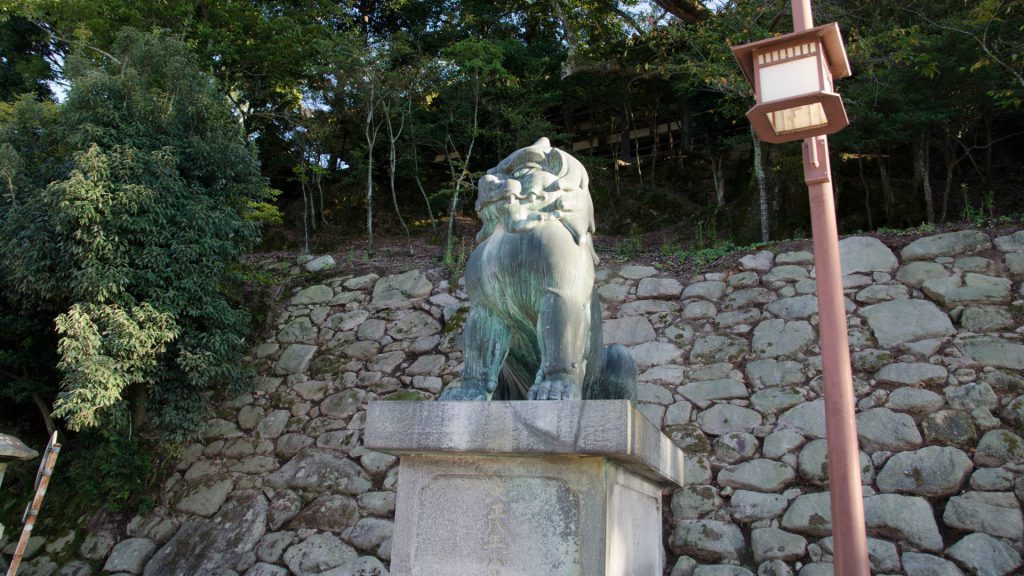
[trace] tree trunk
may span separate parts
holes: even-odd
[[[948,134],[944,140],[945,178],[943,186],[942,200],[940,216],[940,222],[945,223],[947,220],[949,198],[951,193],[955,169],[957,163],[955,158],[956,154],[955,145],[951,140]]]
[[[687,152],[691,150],[690,127],[690,113],[689,106],[684,102],[679,104],[680,142],[680,150],[676,155],[678,165],[681,171],[684,167],[684,163],[683,152]]]
[[[432,226],[432,230],[436,233],[437,229],[437,223],[430,204],[429,198],[422,183],[418,170],[418,155],[415,143],[412,143],[412,152],[414,176],[417,186],[424,200]]]
[[[874,229],[872,214],[872,208],[870,198],[870,189],[867,183],[864,175],[863,164],[860,155],[858,155],[857,161],[860,180],[864,191],[864,203],[867,221],[867,226],[869,230]]]
[[[401,122],[396,131],[393,124],[390,105],[383,104],[382,107],[385,117],[385,124],[387,129],[389,146],[389,182],[391,195],[396,215],[405,233],[407,240],[407,244],[410,256],[415,255],[411,243],[411,237],[409,229],[401,213],[397,198],[397,194],[395,182],[397,165],[397,154],[396,145],[399,138],[404,127],[405,119],[405,115],[401,114]]]
[[[751,132],[753,151],[754,171],[758,188],[759,212],[760,220],[761,242],[769,242],[768,209],[767,196],[765,182],[765,174],[762,163],[762,155],[761,142],[757,136],[751,125]]]
[[[453,257],[454,236],[456,229],[456,220],[460,191],[463,178],[461,173],[457,180],[452,196],[449,208],[449,217],[444,257],[444,262],[449,265],[454,262]],[[467,168],[463,168],[464,173]]]
[[[308,214],[310,230],[314,232],[318,229],[317,209],[314,187],[314,182],[315,164],[310,162],[310,156],[304,148],[301,166],[301,179],[304,201],[308,206]],[[308,203],[305,198],[308,194]]]
[[[985,138],[986,142],[985,149],[985,161],[984,190],[987,191],[991,186],[991,181],[993,158],[993,137],[991,115],[985,115]]]
[[[681,105],[682,109],[681,120],[682,144],[684,149],[688,151],[692,149],[692,143],[690,126],[691,122],[691,111],[689,106],[685,101]]]
[[[618,198],[621,191],[621,174],[620,176],[621,161],[617,158],[613,161],[614,173],[614,186],[612,198]],[[614,144],[608,143],[613,157],[615,156],[615,148]],[[617,201],[613,201],[609,204],[614,208],[618,203]]]
[[[144,427],[148,422],[147,399],[148,401],[148,389],[144,383],[138,383],[130,386],[125,392],[125,396],[128,400],[131,412],[133,429],[138,430]]]
[[[367,214],[368,249],[368,253],[373,251],[373,210],[372,204],[373,200],[373,179],[372,175],[373,165],[373,146],[371,142],[368,149],[367,176],[366,194]]]
[[[618,154],[620,160],[628,163],[632,160],[632,156],[630,148],[630,125],[628,112],[624,106],[620,120],[620,129],[619,150]]]
[[[925,137],[915,141],[913,145],[914,165],[914,180],[921,183],[925,202],[925,213],[928,223],[935,223],[933,196],[928,171],[928,139]]]
[[[650,176],[651,186],[652,190],[656,190],[656,168],[658,156],[659,145],[658,116],[659,116],[660,102],[656,98],[654,105],[650,123],[652,134],[651,163]]]
[[[723,171],[723,165],[726,154],[724,152],[717,156],[711,157],[711,163],[713,179],[715,190],[716,208],[720,208],[724,207],[726,202],[725,195],[725,177]]]
[[[839,211],[840,207],[840,186],[838,182],[834,181],[832,186],[833,194],[833,207],[837,220],[838,220]]]
[[[877,158],[883,194],[884,209],[887,224],[892,225],[894,212],[894,195],[884,154],[879,150]]]
[[[367,111],[366,128],[365,133],[368,147],[367,154],[367,176],[366,191],[368,246],[368,252],[372,252],[373,247],[373,153],[375,142],[379,128],[379,124],[374,121],[374,111],[376,107],[375,91],[371,80],[369,103]]]
[[[667,134],[668,140],[668,158],[671,159],[674,157],[678,158],[681,156],[679,152],[677,152],[674,134],[673,125],[674,121],[672,121],[670,116]]]
[[[472,130],[472,134],[465,158],[459,175],[456,181],[449,212],[449,224],[447,234],[444,259],[446,264],[452,264],[455,226],[456,215],[460,190],[465,179],[469,174],[469,168],[478,128],[480,93],[480,78],[476,77],[474,85],[474,106]],[[452,140],[448,135],[449,143]]]
[[[56,427],[51,415],[51,412],[48,405],[43,400],[38,393],[33,393],[32,396],[33,401],[40,411],[45,426],[47,430],[47,433],[50,437],[56,431]]]
[[[328,224],[325,214],[324,205],[324,195],[322,183],[323,169],[318,163],[313,171],[314,182],[319,195],[319,207],[321,224],[326,225]],[[319,157],[317,159],[319,162]]]
[[[413,174],[418,188],[424,200],[432,226],[433,231],[436,235],[437,229],[437,223],[430,204],[429,198],[422,183],[419,173],[418,164],[417,139],[414,130],[415,124],[411,117],[411,101],[408,105],[409,107],[410,123],[409,128],[410,142],[412,150],[411,156],[413,163]]]
[[[563,80],[574,73],[579,43],[574,24],[572,20],[566,17],[559,0],[550,0],[553,11],[562,25],[567,47],[567,52],[566,61],[562,64],[561,77]]]
[[[7,173],[6,178],[10,200],[12,207],[17,207],[17,198],[13,184],[13,179],[11,175]]]
[[[780,178],[774,177],[770,172],[766,174],[766,180],[769,198],[774,198],[777,200],[780,198]],[[780,153],[780,147],[770,147],[766,150],[764,162],[765,166],[774,166],[778,160]],[[768,222],[779,222],[780,202],[776,201],[769,205],[768,217]]]
[[[639,186],[641,194],[645,193],[644,179],[641,165],[642,161],[639,148],[639,133],[636,138],[632,138],[631,140],[634,147],[634,152],[633,156],[639,182]],[[634,117],[632,111],[627,108],[627,112],[629,117],[629,122],[627,125],[627,139],[629,134],[636,126]]]
[[[302,221],[304,246],[303,244],[304,253],[309,254],[309,203],[307,193],[307,185],[305,171],[305,157],[300,166],[300,184],[303,202],[303,210]]]
[[[909,189],[911,193],[915,193],[921,188],[921,173],[917,164],[916,157],[918,151],[917,148],[917,143],[911,143],[910,147],[911,153],[911,164],[912,168],[911,179]]]

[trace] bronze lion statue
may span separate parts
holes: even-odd
[[[440,400],[515,400],[628,399],[635,402],[637,369],[627,349],[620,345],[603,346],[601,308],[594,284],[594,268],[598,260],[592,242],[594,219],[587,172],[579,160],[552,146],[546,137],[531,145],[514,152],[479,180],[476,209],[484,225],[466,267],[466,286],[472,306],[464,328],[464,365],[461,384],[445,389]]]

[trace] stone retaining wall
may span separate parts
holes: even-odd
[[[201,574],[258,576],[387,574],[398,468],[394,458],[361,447],[366,402],[376,399],[432,399],[460,373],[459,340],[466,296],[450,289],[434,270],[386,277],[339,275],[290,295],[277,320],[276,335],[253,350],[260,373],[251,392],[220,407],[219,416],[208,423],[205,442],[190,446],[163,487],[158,508],[132,520],[124,533],[102,528],[88,533],[76,559],[60,568],[50,559],[55,542],[36,542],[23,575],[143,574],[150,576]],[[872,573],[912,576],[1018,574],[1024,539],[1021,504],[1024,499],[1024,291],[1024,232],[993,238],[980,231],[961,231],[919,238],[896,253],[874,237],[852,237],[841,241]],[[671,496],[671,523],[665,540],[671,576],[832,575],[825,435],[813,261],[809,251],[762,252],[742,257],[738,270],[705,274],[683,283],[648,266],[613,266],[599,271],[606,340],[630,346],[641,370],[639,396],[642,410],[688,453],[687,487]]]

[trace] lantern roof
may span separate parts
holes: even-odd
[[[754,60],[753,53],[757,50],[765,50],[781,44],[795,44],[815,39],[819,40],[824,47],[826,59],[833,78],[837,79],[850,76],[851,72],[849,63],[838,25],[834,22],[806,30],[773,37],[733,47],[732,51],[750,85],[754,86]]]
[[[31,459],[38,456],[38,452],[30,448],[17,438],[6,434],[0,433],[0,462],[12,460],[18,460]]]

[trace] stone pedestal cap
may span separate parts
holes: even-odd
[[[369,403],[365,439],[366,448],[394,454],[460,453],[498,456],[557,455],[601,456],[617,461],[630,470],[666,487],[681,486],[683,482],[683,453],[627,400],[587,400],[578,401],[419,402],[415,401],[378,401]]]

